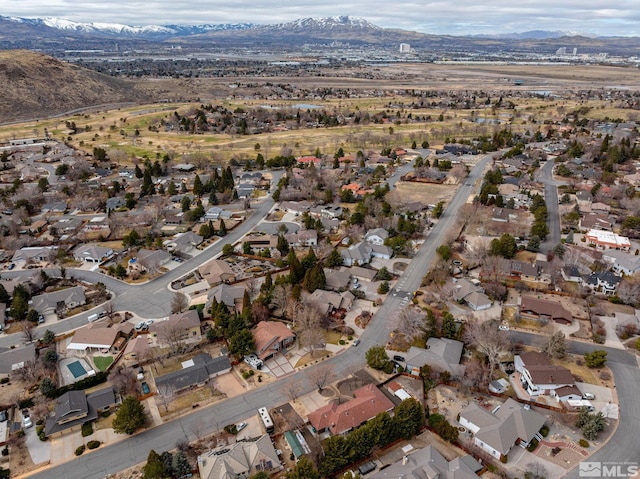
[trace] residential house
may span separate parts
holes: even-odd
[[[112,256],[114,252],[111,248],[100,246],[96,244],[83,244],[76,248],[73,253],[75,260],[80,262],[97,263],[101,263]]]
[[[303,156],[298,158],[297,157],[297,161],[301,166],[304,165],[308,165],[313,164],[317,167],[320,167],[322,164],[322,159],[318,158],[314,156]]]
[[[124,198],[120,197],[111,197],[113,198],[108,198],[106,201],[105,208],[107,212],[113,211],[122,208],[126,205],[126,202]]]
[[[640,272],[640,255],[636,255],[622,251],[612,250],[607,250],[604,254],[604,259],[610,263],[612,268],[617,274],[630,276],[636,273]]]
[[[591,206],[591,205],[593,201],[593,195],[588,191],[582,190],[580,190],[576,192],[576,200],[579,207],[586,207]]]
[[[109,410],[119,403],[119,399],[114,389],[109,387],[87,394],[83,391],[68,391],[56,400],[53,414],[46,420],[45,427],[45,435],[48,437],[59,437],[65,432],[75,431],[80,430],[82,425],[96,420],[101,413]]]
[[[67,205],[65,201],[52,201],[44,204],[41,208],[41,212],[46,213],[63,213],[67,210]]]
[[[392,412],[394,408],[393,402],[389,399],[373,384],[369,384],[354,391],[354,398],[346,402],[340,404],[336,403],[332,403],[322,407],[308,414],[308,418],[309,422],[315,429],[319,433],[327,431],[334,435],[343,435],[358,427],[382,412]]]
[[[236,187],[236,192],[239,199],[243,199],[250,198],[254,195],[255,186],[251,184],[249,184],[243,183],[245,184],[241,184]]]
[[[522,406],[510,397],[506,402],[490,411],[484,408],[475,402],[470,403],[466,408],[461,411],[459,421],[462,426],[467,428],[474,436],[473,443],[497,459],[506,459],[509,452],[515,444],[526,447],[538,433],[544,424],[545,420],[543,416],[529,408]]]
[[[245,290],[244,286],[232,286],[222,283],[210,290],[207,296],[206,308],[210,307],[214,298],[219,303],[224,303],[231,312],[242,312],[242,304]]]
[[[533,264],[522,262],[523,261],[512,260],[510,263],[510,271],[509,276],[515,277],[520,279],[524,281],[537,281],[538,279],[539,271],[537,266]]]
[[[483,466],[470,455],[455,458],[449,461],[431,444],[424,448],[416,450],[405,456],[399,461],[369,476],[369,479],[396,479],[400,478],[413,479],[480,479],[476,473],[483,469]]]
[[[366,267],[368,268],[357,266],[351,266],[347,271],[351,273],[351,276],[360,280],[373,281],[376,275],[377,271],[373,269]]]
[[[320,211],[322,217],[329,219],[339,219],[343,213],[343,208],[339,205],[323,205]]]
[[[415,376],[420,376],[420,369],[425,365],[429,365],[433,370],[449,372],[454,377],[459,378],[464,375],[465,367],[460,362],[464,346],[463,342],[446,338],[429,338],[427,341],[427,347],[423,348],[411,346],[405,356],[406,372]]]
[[[231,212],[227,211],[220,207],[216,206],[212,206],[207,209],[202,221],[216,221],[220,219],[227,219],[231,218],[232,214]]]
[[[571,313],[567,310],[558,302],[545,300],[523,295],[521,298],[520,311],[521,318],[540,320],[542,319],[551,320],[561,324],[571,324],[573,318]]]
[[[0,347],[0,378],[8,377],[23,368],[27,362],[35,362],[36,358],[35,347],[35,343],[30,343],[21,347],[9,348]]]
[[[108,351],[114,353],[121,351],[126,348],[126,342],[132,335],[131,323],[121,323],[110,328],[108,324],[100,322],[93,322],[75,330],[71,339],[67,346],[67,350],[84,351],[90,350],[103,351]]]
[[[364,237],[365,241],[373,245],[384,245],[385,240],[389,237],[389,233],[386,229],[382,228],[377,228],[370,230],[366,233]]]
[[[580,271],[577,266],[573,265],[568,265],[561,268],[561,274],[564,280],[568,282],[582,282],[582,277]]]
[[[387,246],[372,244],[363,241],[353,245],[348,248],[341,251],[341,254],[343,258],[343,264],[346,266],[355,266],[368,264],[374,256],[375,257],[385,259],[390,259],[393,255],[393,250]]]
[[[453,299],[460,302],[465,302],[472,310],[477,311],[484,310],[490,308],[492,304],[492,302],[489,297],[484,294],[484,290],[481,286],[476,284],[465,278],[461,278],[456,281],[453,292]]]
[[[333,270],[325,269],[326,288],[333,291],[344,290],[348,288],[351,277],[350,272],[345,270]]]
[[[590,229],[584,236],[588,244],[596,247],[596,249],[603,250],[609,250],[611,249],[615,250],[630,251],[631,245],[629,239],[612,232],[594,229]]]
[[[606,215],[596,214],[588,214],[581,217],[579,223],[579,228],[584,231],[592,229],[607,231],[612,231],[613,226],[614,222],[611,218]]]
[[[559,388],[551,390],[551,396],[559,402],[566,402],[570,400],[582,400],[582,392],[574,385],[572,386],[563,386]]]
[[[82,228],[83,224],[83,220],[79,218],[64,218],[57,222],[50,225],[49,230],[53,235],[69,235],[74,234]]]
[[[292,345],[297,335],[283,323],[275,321],[260,321],[251,332],[255,342],[257,356],[264,361],[272,357],[279,352],[286,352],[287,348]]]
[[[303,229],[295,233],[289,233],[284,235],[289,245],[294,247],[317,246],[318,242],[318,234],[316,230]]]
[[[135,360],[141,358],[147,350],[149,345],[148,343],[148,339],[146,335],[141,335],[129,340],[124,350],[124,360]]]
[[[83,286],[76,286],[60,290],[35,296],[31,300],[33,309],[43,315],[55,313],[59,315],[65,311],[86,304],[86,299]]]
[[[197,310],[193,309],[180,313],[175,313],[170,315],[167,320],[154,322],[149,328],[149,331],[156,334],[160,342],[163,343],[177,339],[190,343],[196,343],[202,340],[200,319]]]
[[[130,260],[127,267],[129,271],[138,271],[142,272],[146,271],[153,272],[157,271],[160,267],[170,261],[172,257],[171,253],[161,249],[155,250],[150,250],[142,248],[138,252],[135,258]]]
[[[598,203],[592,203],[590,208],[593,213],[598,214],[602,214],[607,215],[611,212],[611,207],[608,205],[601,202],[596,202]]]
[[[214,259],[205,263],[198,268],[198,271],[203,279],[207,281],[210,287],[216,286],[222,283],[234,282],[236,278],[235,273],[231,267],[230,264],[223,260]]]
[[[334,292],[317,289],[309,296],[309,300],[317,305],[324,314],[330,314],[335,310],[343,310],[348,311],[351,307],[355,299],[354,295],[349,291],[341,293]]]
[[[58,248],[57,246],[43,246],[41,247],[24,247],[14,253],[12,258],[12,262],[22,262],[26,263],[39,261],[44,262],[49,261],[56,256]]]
[[[184,255],[189,253],[202,243],[203,237],[191,231],[190,231],[176,235],[165,243],[166,249],[174,254],[179,254]]]
[[[246,478],[262,471],[268,474],[282,470],[280,460],[268,434],[256,438],[246,439],[228,445],[224,445],[198,456],[198,468],[201,479],[227,479]]]
[[[306,211],[308,212],[312,206],[310,202],[305,200],[301,201],[284,201],[280,203],[280,208],[286,212],[293,214],[297,216],[300,215]]]
[[[514,356],[514,364],[516,371],[520,373],[520,379],[523,387],[529,395],[534,396],[551,394],[552,391],[563,387],[574,386],[574,381],[573,376],[570,370],[562,366],[552,365],[546,355],[539,352],[533,351]]]
[[[582,277],[582,285],[588,288],[593,292],[601,292],[607,295],[614,295],[622,278],[609,271],[601,271],[599,272],[593,272]]]
[[[492,208],[492,212],[491,217],[492,221],[505,223],[509,222],[510,217],[509,210],[504,208],[494,208],[496,207]]]
[[[155,378],[155,383],[159,393],[166,396],[204,385],[211,379],[231,371],[231,362],[227,356],[221,356],[213,358],[207,353],[201,353],[191,359],[182,363],[182,369],[159,376]]]

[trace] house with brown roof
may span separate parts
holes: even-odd
[[[198,270],[203,279],[207,281],[210,287],[216,286],[222,283],[234,282],[236,278],[233,270],[229,264],[226,261],[214,259],[201,265]]]
[[[115,325],[110,328],[108,324],[99,322],[93,322],[82,327],[76,330],[67,346],[67,350],[85,351],[90,350],[109,351],[114,353],[118,352],[126,347],[126,341],[130,337],[131,333],[130,323],[121,323],[122,327],[119,325]]]
[[[543,319],[555,321],[555,322],[568,325],[572,323],[573,315],[559,303],[557,302],[540,299],[535,298],[531,296],[521,296],[520,312],[521,318],[539,320]]]
[[[514,364],[516,371],[520,373],[520,379],[523,387],[529,395],[534,396],[552,394],[553,390],[558,390],[562,388],[574,386],[574,379],[570,370],[565,367],[551,364],[547,356],[539,352],[533,351],[514,356]]]
[[[257,356],[264,361],[272,357],[279,352],[286,351],[289,346],[295,342],[296,334],[283,323],[275,321],[260,321],[252,331],[255,342]]]
[[[345,403],[339,404],[334,403],[324,406],[309,414],[307,419],[317,432],[327,431],[334,435],[343,435],[373,418],[378,414],[382,412],[392,412],[394,408],[394,404],[373,384],[369,384],[354,391],[354,398]]]

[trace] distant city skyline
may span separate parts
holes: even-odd
[[[503,0],[437,2],[353,0],[347,4],[333,0],[322,2],[303,0],[294,2],[219,0],[193,0],[187,3],[164,0],[149,1],[115,0],[108,2],[93,0],[80,2],[69,0],[4,0],[0,15],[33,18],[54,17],[80,23],[113,23],[134,26],[181,24],[191,25],[200,24],[247,23],[264,24],[283,23],[307,17],[325,17],[347,15],[362,18],[380,27],[397,28],[429,34],[467,35],[517,33],[534,30],[558,31],[606,36],[640,36],[640,10],[636,0],[620,0],[616,2],[601,0],[536,0],[511,1]]]

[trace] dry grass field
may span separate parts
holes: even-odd
[[[124,108],[88,110],[80,114],[0,126],[0,141],[17,137],[42,136],[45,130],[54,138],[67,140],[75,146],[90,153],[94,147],[105,148],[115,160],[125,165],[136,156],[154,158],[167,154],[180,158],[205,158],[207,162],[221,163],[233,158],[255,158],[255,143],[261,143],[261,152],[267,157],[278,155],[284,146],[295,155],[312,154],[316,148],[331,156],[340,146],[348,152],[359,150],[378,150],[381,146],[401,145],[426,139],[431,143],[441,142],[446,138],[468,138],[492,134],[495,127],[471,121],[474,116],[500,122],[499,129],[507,125],[513,130],[536,130],[545,119],[562,119],[565,114],[582,106],[591,107],[586,118],[629,118],[635,114],[603,96],[602,100],[567,100],[553,96],[522,98],[520,93],[529,91],[562,95],[567,92],[615,88],[635,88],[640,82],[640,70],[599,66],[403,64],[371,67],[372,79],[352,78],[348,70],[335,77],[261,78],[257,77],[165,80],[142,80],[136,85],[156,98],[174,98],[179,91],[182,98],[198,98],[199,102],[179,102],[136,105]],[[291,130],[255,135],[193,134],[148,130],[149,126],[173,115],[175,111],[186,114],[205,102],[220,105],[230,110],[264,107],[286,107],[303,102],[316,105],[332,112],[366,111],[372,113],[385,111],[389,117],[430,116],[432,121],[411,123],[352,125],[327,128]],[[401,93],[415,91],[467,92],[480,95],[502,96],[515,104],[514,108],[481,109],[445,109],[438,107],[408,107],[414,99]],[[357,93],[341,99],[268,100],[255,99],[248,95],[258,88],[246,85],[264,85],[267,81],[272,84],[293,84],[298,90],[320,88],[345,88]],[[66,120],[88,130],[69,137]],[[515,78],[524,82],[521,86],[514,86]]]

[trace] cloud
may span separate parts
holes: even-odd
[[[515,2],[511,0],[490,0],[480,3],[475,0],[460,0],[455,2],[433,1],[424,2],[410,1],[353,0],[349,2],[330,0],[319,2],[315,0],[286,1],[260,0],[250,2],[242,0],[196,0],[178,3],[174,0],[136,1],[113,0],[109,2],[90,0],[80,2],[68,0],[7,0],[3,6],[3,15],[27,17],[40,17],[51,16],[79,22],[119,23],[137,26],[155,24],[250,23],[265,24],[285,22],[306,17],[322,17],[340,15],[348,15],[360,17],[382,27],[399,28],[435,34],[486,34],[544,30],[581,31],[604,35],[640,35],[640,11],[637,7],[637,0],[620,0],[614,3],[609,0],[568,0],[561,2],[554,0],[526,0]]]

